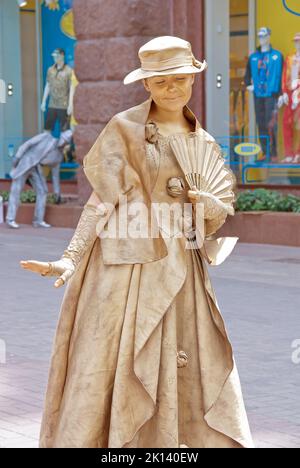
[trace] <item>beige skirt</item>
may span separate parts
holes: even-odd
[[[254,447],[244,406],[239,379],[230,344],[205,265],[198,251],[184,249],[176,238],[168,240],[168,256],[156,262],[142,265],[103,265],[101,251],[101,242],[97,240],[82,262],[79,269],[68,284],[63,301],[54,343],[40,437],[40,447],[115,448],[177,448],[182,444],[192,448],[229,448]],[[178,367],[178,351],[184,351],[187,357],[186,367]]]

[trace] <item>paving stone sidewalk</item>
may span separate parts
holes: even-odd
[[[300,448],[300,363],[296,363],[300,355],[293,346],[300,346],[300,249],[281,246],[238,244],[233,254],[222,266],[209,269],[221,310],[233,345],[252,431],[257,448]],[[53,279],[45,278],[25,272],[19,268],[19,260],[24,259],[55,260],[59,257],[71,238],[73,231],[68,229],[37,230],[25,225],[20,231],[12,231],[0,224],[0,447],[11,448],[24,448],[38,447],[38,438],[52,342],[64,289],[54,290]]]

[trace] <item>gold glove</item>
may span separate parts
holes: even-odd
[[[201,191],[194,187],[193,186],[193,190],[188,191],[188,195],[191,199],[193,204],[198,203],[202,203],[204,207],[204,219],[208,220],[212,220],[219,217],[223,215],[234,215],[234,209],[232,205],[226,204],[217,198],[217,197],[210,193]]]
[[[95,240],[97,236],[97,225],[100,219],[100,213],[97,207],[90,204],[86,204],[82,213],[78,224],[76,230],[70,243],[66,250],[64,252],[60,260],[56,262],[50,262],[50,266],[49,270],[46,274],[46,276],[59,276],[59,278],[63,283],[67,282],[74,273],[84,255]]]
[[[202,203],[203,207],[204,214],[205,230],[205,236],[201,235],[200,237],[203,237],[202,241],[206,238],[216,233],[222,226],[225,222],[228,214],[234,215],[234,209],[232,205],[226,204],[213,195],[209,193],[200,191],[194,185],[193,190],[188,191],[188,195],[191,200],[193,204],[193,210],[195,215],[196,203]],[[203,243],[200,241],[199,246]]]

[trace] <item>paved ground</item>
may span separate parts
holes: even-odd
[[[299,396],[300,380],[300,354],[300,249],[296,248],[239,244],[234,252],[224,265],[210,270],[218,300],[234,347],[251,427],[258,448],[300,448],[300,400]],[[20,259],[54,260],[60,256],[73,232],[67,229],[54,229],[46,232],[28,227],[16,232],[0,227],[0,447],[37,447],[42,408],[52,342],[63,291],[53,289],[53,279],[47,279],[22,271],[18,265]],[[291,347],[297,344],[298,339],[299,352]]]

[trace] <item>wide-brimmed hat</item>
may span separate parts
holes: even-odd
[[[141,47],[138,53],[142,67],[129,73],[124,79],[124,84],[126,85],[142,79],[157,76],[175,74],[188,74],[199,73],[203,71],[207,68],[207,63],[198,61],[193,55],[191,45],[189,42],[177,37],[169,36],[162,36],[151,40]]]

